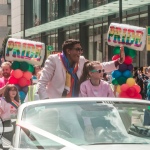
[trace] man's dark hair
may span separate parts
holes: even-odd
[[[65,55],[66,53],[66,49],[72,49],[73,48],[75,44],[80,44],[80,41],[78,41],[80,40],[71,39],[64,41],[64,43],[62,45],[62,49],[64,53]]]

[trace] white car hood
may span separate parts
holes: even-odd
[[[112,144],[108,145],[104,144],[106,145],[96,145],[82,146],[81,147],[86,150],[143,150],[141,149],[146,150],[150,150],[150,144],[141,144],[143,145],[139,144],[121,144],[117,145],[119,144],[115,145],[117,144]],[[60,150],[72,150],[66,147],[65,147]]]

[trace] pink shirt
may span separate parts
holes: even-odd
[[[110,84],[105,81],[101,80],[99,85],[97,86],[93,86],[90,81],[91,80],[87,80],[81,84],[80,87],[80,91],[79,96],[82,97],[114,97],[114,94],[111,88]]]
[[[1,89],[4,85],[5,86],[8,81],[9,80],[4,79],[4,77],[0,78],[0,87]]]
[[[0,116],[3,120],[7,120],[14,119],[17,117],[17,109],[9,103],[8,103],[2,98],[0,98]]]

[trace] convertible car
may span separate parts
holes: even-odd
[[[30,150],[35,149],[62,150],[111,150],[132,150],[134,149],[139,150],[143,149],[148,150],[150,149],[150,102],[145,100],[128,99],[114,98],[94,98],[66,98],[45,100],[23,103],[19,108],[15,132],[12,142],[11,150],[20,150],[26,149]]]

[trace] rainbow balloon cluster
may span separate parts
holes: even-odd
[[[21,102],[22,103],[23,103],[25,98],[28,91],[28,87],[31,83],[30,81],[32,77],[32,73],[34,70],[34,69],[33,65],[29,64],[26,62],[22,62],[14,61],[12,64],[12,69],[11,74],[8,81],[10,85],[11,84],[15,84],[18,89]]]
[[[133,67],[132,63],[133,59],[136,55],[136,51],[132,49],[125,47],[124,46],[125,55],[125,59],[124,63],[119,65],[119,69],[112,72],[112,78],[113,76],[112,83],[113,85],[117,86],[116,90],[119,94],[119,97],[130,98],[134,98],[141,99],[140,91],[140,87],[135,83],[135,79],[132,78],[132,73]],[[120,47],[115,47],[113,51],[114,57],[113,55],[112,60],[118,60],[116,59],[120,58]]]

